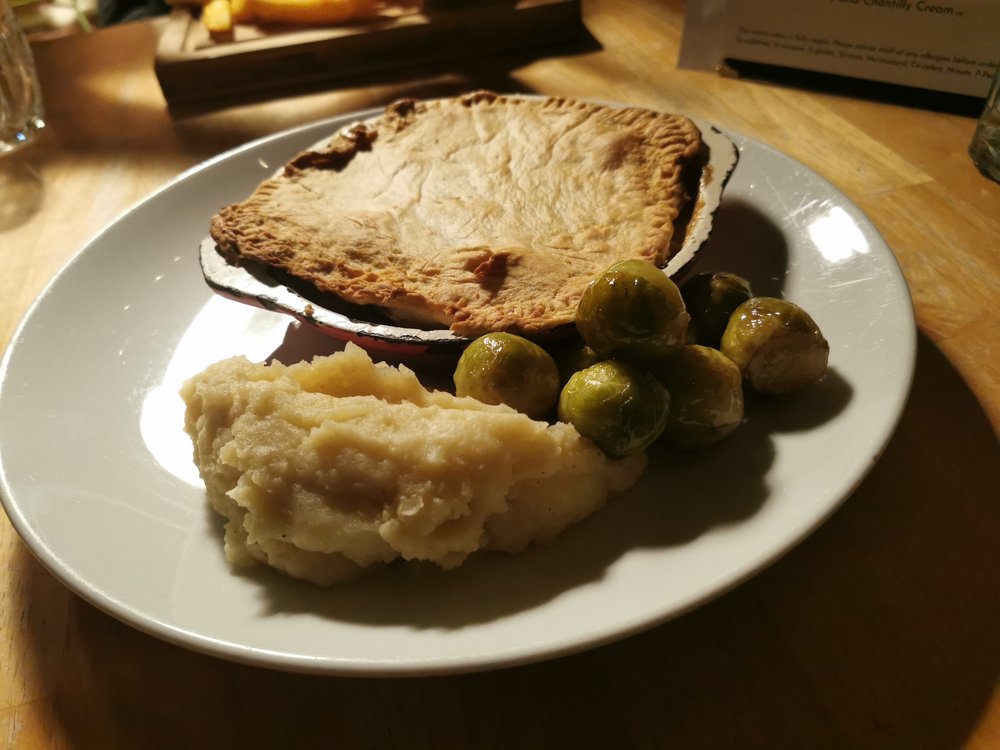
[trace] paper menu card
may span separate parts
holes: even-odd
[[[984,98],[1000,59],[1000,0],[687,0],[679,67],[716,70],[733,61],[763,63]]]

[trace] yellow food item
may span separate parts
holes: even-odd
[[[249,0],[230,0],[230,6],[233,23],[245,23],[252,20],[253,14],[250,5]]]
[[[375,9],[375,0],[247,0],[253,17],[259,21],[269,23],[308,24],[339,23],[372,14]]]
[[[228,39],[232,34],[234,24],[258,21],[266,23],[299,24],[324,24],[344,22],[372,15],[376,9],[376,0],[208,0],[202,7],[202,23],[214,39]]]
[[[647,465],[644,454],[613,462],[568,424],[539,422],[506,407],[425,389],[411,370],[373,363],[364,350],[350,344],[343,352],[290,366],[254,364],[241,357],[218,362],[185,383],[181,392],[186,404],[185,428],[194,441],[195,455],[212,506],[226,518],[225,547],[228,559],[237,566],[265,563],[293,576],[326,586],[356,576],[369,566],[399,559],[430,561],[445,569],[457,566],[478,549],[516,552],[534,541],[547,541],[604,505],[609,495],[629,488]]]
[[[210,0],[203,6],[201,18],[203,24],[212,36],[225,35],[232,33],[233,21],[230,5],[230,0]]]

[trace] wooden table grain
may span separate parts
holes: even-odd
[[[866,212],[894,250],[911,290],[919,329],[917,367],[911,397],[888,449],[856,492],[824,526],[776,564],[723,597],[649,632],[587,652],[539,664],[465,676],[401,679],[326,678],[267,671],[195,654],[139,633],[91,607],[64,588],[31,555],[5,519],[0,520],[0,746],[17,748],[278,747],[395,748],[961,748],[991,750],[1000,746],[1000,482],[998,353],[1000,349],[1000,186],[979,175],[966,156],[975,117],[953,110],[797,82],[736,79],[676,68],[684,4],[663,0],[592,0],[584,4],[586,22],[599,48],[557,52],[534,61],[505,60],[361,82],[351,87],[181,117],[168,113],[151,65],[162,21],[145,21],[34,44],[48,112],[48,128],[39,144],[0,162],[0,258],[0,343],[5,343],[36,294],[61,266],[109,221],[188,167],[250,139],[331,115],[385,103],[399,96],[450,94],[476,87],[613,100],[698,116],[778,147],[828,178]]]

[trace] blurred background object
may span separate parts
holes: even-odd
[[[1000,67],[998,67],[981,116],[978,123],[969,151],[971,158],[981,172],[996,181],[1000,182]]]
[[[952,0],[948,3],[839,0],[689,0],[685,3],[683,36],[678,61],[678,67],[754,75],[765,65],[972,97],[984,97],[998,62],[997,31],[1000,26],[1000,4],[994,0]]]
[[[90,31],[95,27],[111,26],[123,22],[144,19],[166,14],[170,11],[170,7],[165,0],[11,0],[18,21],[30,39],[45,39],[68,35],[82,31]]]
[[[163,0],[98,0],[98,19],[101,26],[107,26],[122,22],[158,16],[169,12],[170,6]]]
[[[53,38],[83,31],[90,31],[97,20],[98,11],[97,0],[9,0],[19,24],[30,39],[40,39]]]
[[[228,29],[222,21],[239,3],[235,0],[213,0],[202,7],[197,0],[171,0],[175,5],[160,35],[154,66],[164,96],[174,114],[242,104],[260,100],[376,80],[379,76],[397,79],[436,72],[451,72],[474,61],[518,55],[523,65],[530,60],[600,48],[583,23],[581,0],[457,0],[432,4],[410,0],[377,3],[360,16],[341,23],[281,23],[260,21],[255,12],[265,6],[274,11],[294,3],[290,0],[250,0],[250,18],[242,19],[233,14]],[[205,14],[216,1],[229,8],[206,24]],[[309,0],[309,4],[338,6],[341,0]]]
[[[0,154],[17,149],[31,141],[44,125],[42,95],[32,52],[27,39],[7,0],[0,0]]]
[[[31,39],[58,37],[82,31],[90,31],[94,27],[104,27],[168,14],[173,8],[184,7],[199,9],[208,4],[208,0],[10,0],[20,24]],[[373,0],[369,3],[364,0],[357,0],[358,4],[362,3],[375,6],[381,10],[404,7],[414,10],[423,10],[427,13],[490,5],[514,6],[518,0]],[[298,7],[304,7],[309,3],[294,3]],[[325,0],[326,5],[330,5],[333,0]],[[317,5],[325,1],[316,0]]]

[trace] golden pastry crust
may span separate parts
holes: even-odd
[[[685,184],[689,166],[698,164],[703,152],[700,132],[688,118],[635,108],[618,109],[558,98],[535,100],[478,92],[457,98],[425,101],[403,100],[390,105],[381,116],[337,133],[326,147],[303,152],[289,162],[281,175],[263,182],[248,200],[222,209],[212,220],[211,234],[222,252],[233,261],[251,260],[273,267],[348,301],[382,307],[398,318],[471,336],[500,329],[533,336],[572,321],[581,292],[594,277],[617,260],[643,258],[662,266],[669,259],[675,224],[692,198]]]

